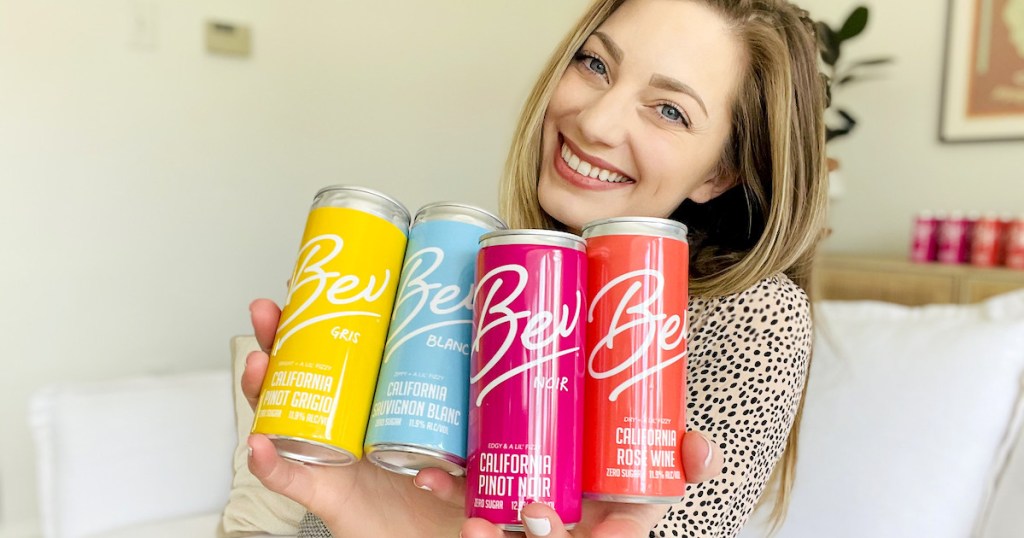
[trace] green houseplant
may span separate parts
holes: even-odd
[[[869,18],[869,9],[862,5],[854,8],[838,28],[834,28],[822,21],[815,22],[822,60],[828,80],[827,86],[828,96],[828,109],[832,110],[826,125],[826,141],[850,134],[857,122],[855,116],[846,109],[832,106],[832,93],[845,85],[875,78],[870,75],[871,68],[892,62],[891,57],[878,57],[848,61],[842,55],[842,47],[846,42],[862,33],[867,26]]]

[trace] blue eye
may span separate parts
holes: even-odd
[[[589,71],[602,77],[607,77],[608,73],[606,64],[598,56],[585,52],[578,52],[573,59],[581,65],[581,66]]]
[[[686,126],[689,126],[689,122],[680,109],[672,105],[665,104],[658,105],[660,115],[670,121],[676,123],[681,123]]]

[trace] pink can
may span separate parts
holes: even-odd
[[[969,221],[961,213],[953,212],[949,217],[941,220],[938,227],[938,245],[937,260],[942,263],[953,264],[966,263],[969,259]]]
[[[481,517],[508,531],[523,531],[519,513],[524,505],[537,501],[553,507],[569,528],[581,518],[582,407],[583,403],[586,266],[585,244],[582,238],[568,233],[537,230],[504,230],[482,235],[477,262],[477,286],[474,299],[473,345],[471,355],[466,507],[468,517]]]
[[[939,220],[933,213],[926,211],[922,211],[915,218],[912,242],[911,261],[921,263],[931,262],[937,260],[937,245]]]

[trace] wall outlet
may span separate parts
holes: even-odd
[[[128,27],[127,44],[129,48],[140,50],[156,50],[158,42],[158,28],[159,24],[158,9],[156,2],[149,0],[133,0],[129,3],[128,12]]]
[[[207,51],[213,54],[220,54],[245,57],[249,56],[251,52],[251,32],[250,27],[236,24],[214,21],[207,21],[205,34]]]

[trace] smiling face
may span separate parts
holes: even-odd
[[[687,198],[703,203],[730,188],[736,179],[719,173],[718,165],[731,129],[731,110],[744,60],[743,50],[720,16],[703,5],[689,0],[628,0],[589,37],[559,81],[546,111],[542,136],[542,157],[538,187],[539,203],[548,214],[571,229],[578,230],[588,221],[617,216],[668,216]]]

